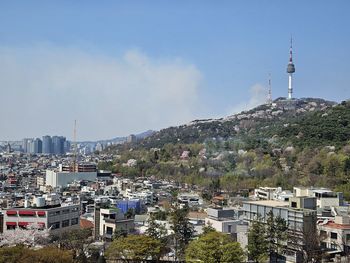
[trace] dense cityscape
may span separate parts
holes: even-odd
[[[129,1],[72,3],[68,1],[47,3],[32,1],[30,7],[0,2],[0,38],[0,109],[2,113],[0,135],[0,263],[144,263],[148,262],[259,263],[350,263],[350,108],[349,77],[341,70],[348,65],[348,35],[337,27],[349,22],[347,11],[350,6],[346,1],[339,1],[339,6],[307,3],[303,8],[280,3],[250,1],[255,4],[206,1],[200,3],[195,1],[171,3]],[[13,20],[12,14],[20,12],[20,24],[12,23],[7,30],[2,24]],[[309,73],[315,63],[321,66],[316,78]],[[246,81],[257,83],[248,90],[240,86]],[[320,21],[322,30],[317,30],[314,21]],[[300,14],[300,21],[293,18],[294,12]],[[114,53],[124,54],[116,60]],[[38,97],[35,104],[26,104]],[[250,92],[251,98],[244,97]]]

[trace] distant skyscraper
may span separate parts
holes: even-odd
[[[42,140],[38,138],[36,138],[33,143],[34,143],[34,152],[35,154],[42,153]]]
[[[24,138],[22,141],[22,149],[24,153],[28,153],[29,151],[29,145],[31,140],[34,140],[30,138]]]
[[[51,136],[50,136],[47,135],[42,137],[42,152],[45,154],[51,154],[52,152],[52,140]]]
[[[60,137],[56,136],[53,136],[52,139],[52,153],[55,154],[60,154]]]
[[[290,50],[290,55],[289,62],[287,68],[287,72],[289,75],[288,95],[288,99],[292,99],[293,90],[292,83],[292,76],[295,71],[295,67],[293,63],[292,52],[292,39],[291,37]]]
[[[69,142],[71,141],[65,140],[64,145],[64,153],[70,152],[71,148],[70,150],[71,147],[71,143]]]
[[[61,155],[65,153],[65,149],[64,145],[65,145],[66,138],[62,136],[53,136],[52,139],[52,153],[57,155]]]

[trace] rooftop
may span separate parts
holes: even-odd
[[[331,228],[334,229],[341,229],[346,230],[344,229],[349,230],[350,230],[350,224],[339,224],[332,222],[328,222],[327,224],[323,225],[320,226]]]
[[[246,203],[260,205],[275,207],[287,207],[289,206],[289,202],[282,201],[270,200],[259,200],[257,201],[248,201],[243,203]]]

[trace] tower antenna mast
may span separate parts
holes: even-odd
[[[268,99],[268,104],[272,104],[272,95],[271,80],[271,73],[269,73],[268,86],[269,86],[268,89],[268,96],[267,101]]]
[[[76,126],[77,122],[78,121],[74,120],[74,126],[73,139],[74,147],[73,152],[74,150],[73,155],[73,166],[72,168],[73,172],[76,172],[77,156],[77,149],[76,132]]]

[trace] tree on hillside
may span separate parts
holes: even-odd
[[[198,240],[191,241],[186,251],[186,262],[194,262],[217,263],[222,263],[226,262],[235,263],[240,263],[244,261],[244,253],[239,243],[233,241],[228,235],[214,231],[210,231],[205,234],[201,235]]]
[[[171,229],[172,229],[174,233],[174,238],[175,248],[176,256],[175,254],[176,259],[182,259],[184,256],[185,250],[194,233],[194,229],[192,225],[187,217],[188,209],[186,208],[178,209],[180,208],[174,208],[170,215],[170,223],[172,224]]]
[[[161,252],[161,247],[162,245],[160,241],[153,238],[149,236],[143,235],[128,235],[130,236],[120,238],[113,241],[106,251],[106,257],[111,260],[121,260],[125,262],[132,262],[132,260],[145,260],[147,259],[158,260],[160,256]]]

